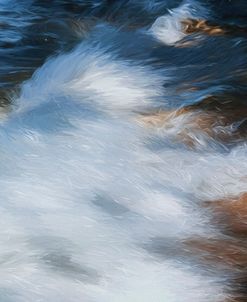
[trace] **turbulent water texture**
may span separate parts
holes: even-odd
[[[247,61],[247,1],[221,1],[131,0],[121,1],[107,0],[55,1],[0,0],[0,136],[1,140],[0,153],[0,302],[192,302],[242,302],[247,300],[246,289],[247,246],[246,242],[247,192],[247,105],[246,101]]]

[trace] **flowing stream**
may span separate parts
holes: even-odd
[[[247,124],[246,82],[247,52],[247,1],[219,1],[131,0],[127,1],[87,0],[76,1],[0,0],[0,193],[0,302],[231,302],[245,301],[245,262],[238,265],[230,264],[237,236],[222,229],[222,225],[216,224],[211,211],[203,204],[231,196],[238,196],[247,190]],[[211,20],[210,29],[192,29],[192,34],[183,30],[189,20]],[[220,105],[203,108],[203,100],[214,97]],[[233,249],[232,254],[227,256],[218,250],[228,250],[229,241]],[[245,251],[245,237],[240,238],[242,255]],[[205,247],[209,241],[215,243],[214,249]],[[179,115],[181,108],[186,112]]]

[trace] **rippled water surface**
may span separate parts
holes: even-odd
[[[0,192],[0,302],[7,302],[192,302],[246,302],[247,232],[246,222],[247,186],[247,105],[246,101],[247,61],[247,1],[240,1],[112,0],[51,1],[25,0],[0,0]]]

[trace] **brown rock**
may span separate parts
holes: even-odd
[[[187,34],[198,33],[202,33],[210,35],[217,35],[224,34],[225,32],[225,30],[219,26],[217,25],[211,25],[205,20],[190,19],[186,19],[181,22],[184,27],[183,31]]]
[[[175,139],[179,141],[183,142],[189,146],[193,146],[197,144],[196,138],[196,134],[200,133],[212,139],[224,144],[230,145],[244,140],[247,136],[247,106],[234,96],[216,97],[210,96],[198,103],[174,110],[161,110],[157,112],[146,113],[141,115],[138,120],[144,125],[151,127],[158,128],[169,129],[176,126],[176,118],[180,117],[184,117],[184,120],[180,121],[182,123],[181,128],[177,132]]]
[[[247,236],[247,193],[243,193],[238,196],[234,197],[230,197],[213,201],[208,202],[205,204],[212,209],[214,219],[214,223],[220,224],[224,228],[229,232],[233,233],[239,236]]]
[[[189,250],[206,263],[211,263],[216,266],[218,265],[228,267],[228,268],[245,269],[247,262],[247,247],[240,242],[233,239],[229,239],[225,240],[221,239],[210,239],[201,238],[188,240],[185,243]]]

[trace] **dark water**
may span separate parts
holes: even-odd
[[[112,31],[121,29],[122,33],[116,34],[106,31],[101,40],[95,42],[107,46],[107,38],[110,44],[115,39],[116,45],[108,46],[119,53],[120,57],[143,61],[153,66],[173,70],[179,67],[180,71],[176,75],[176,79],[170,79],[168,84],[169,90],[172,94],[171,103],[174,104],[174,99],[181,97],[176,93],[179,88],[184,86],[188,83],[192,83],[202,91],[202,95],[212,91],[219,93],[223,90],[239,94],[245,94],[246,87],[245,82],[246,52],[246,31],[239,34],[237,30],[230,36],[216,37],[209,37],[201,41],[195,48],[176,49],[158,44],[135,31],[149,28],[158,16],[167,14],[169,10],[178,7],[183,1],[143,1],[138,2],[134,1],[20,1],[2,1],[1,6],[1,58],[2,66],[0,76],[2,103],[8,103],[8,95],[15,91],[23,81],[31,77],[32,73],[49,57],[69,50],[88,36],[95,25],[100,23],[109,24],[108,30]],[[246,26],[246,1],[207,1],[203,4],[208,10],[207,17],[210,21],[225,25],[233,25]],[[180,102],[187,98],[189,102],[193,102],[194,95],[182,96]]]
[[[1,217],[0,246],[0,301],[133,302],[246,301],[246,240],[225,223],[218,223],[204,203],[239,195],[246,191],[247,87],[247,1],[237,1],[115,0],[56,1],[0,0],[0,97],[1,111],[0,138],[0,213]],[[192,28],[189,34],[184,31],[183,24],[184,20],[207,20],[207,28],[199,29]],[[139,121],[144,117],[148,118],[148,126]],[[219,34],[214,34],[213,29],[222,30]]]

